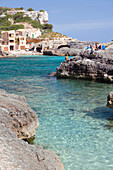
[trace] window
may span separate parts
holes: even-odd
[[[11,40],[8,42],[13,43],[14,43],[14,40]]]

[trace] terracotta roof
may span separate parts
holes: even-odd
[[[28,43],[32,42],[37,43],[43,41],[40,39],[31,39],[27,40],[27,42]]]

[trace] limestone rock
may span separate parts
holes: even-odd
[[[5,91],[4,90],[0,90],[0,169],[3,170],[9,169],[14,170],[48,170],[64,170],[63,165],[58,157],[54,152],[45,150],[41,147],[36,145],[30,145],[26,142],[20,139],[24,139],[29,138],[35,135],[35,130],[38,126],[39,125],[38,120],[38,118],[35,112],[30,108],[26,102],[25,97],[20,96],[13,94],[9,94]]]
[[[58,157],[54,152],[45,150],[42,148],[38,146],[34,145],[30,145],[24,141],[16,138],[16,136],[14,132],[12,132],[12,130],[8,128],[6,128],[4,124],[0,124],[0,169],[3,170],[32,170],[30,169],[35,170],[64,170],[63,165]]]
[[[35,130],[38,128],[39,124],[37,115],[29,106],[26,102],[25,97],[16,95],[14,94],[9,94],[5,91],[4,90],[0,90],[0,123],[2,123],[6,126],[5,127],[12,129],[16,134],[18,138],[22,139],[26,139],[31,137],[35,135]]]
[[[57,72],[56,74],[57,78],[65,78],[82,79],[93,80],[97,80],[105,82],[113,83],[113,55],[111,51],[111,53],[106,51],[97,51],[93,52],[90,50],[83,50],[79,55],[79,56],[74,57],[68,60],[63,62],[60,66],[61,67],[57,68]]]
[[[75,56],[80,55],[81,50],[82,51],[85,51],[88,45],[89,47],[91,44],[94,45],[97,43],[100,43],[98,42],[94,42],[84,41],[80,41],[64,40],[63,42],[61,41],[55,41],[54,43],[54,47],[51,48],[53,49],[44,50],[43,53],[45,55],[52,55],[59,56],[63,56],[67,55],[67,52],[69,56]],[[49,48],[49,43],[48,46]]]

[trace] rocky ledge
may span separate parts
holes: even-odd
[[[109,49],[109,50],[104,51],[98,50],[100,51],[94,51],[94,52],[90,50],[81,51],[80,54],[70,59],[66,60],[62,63],[61,64],[59,68],[57,68],[57,70],[56,74],[57,78],[65,78],[82,79],[91,80],[95,80],[103,82],[113,83],[113,49]]]
[[[7,169],[16,170],[18,169],[23,170],[33,169],[34,170],[47,170],[45,169],[51,170],[55,169],[60,170],[64,170],[63,165],[58,157],[54,152],[45,150],[41,147],[36,145],[31,145],[20,139],[26,139],[31,137],[35,135],[35,129],[39,126],[38,119],[38,118],[35,112],[30,108],[26,102],[25,97],[20,96],[6,93],[4,90],[0,90],[0,169],[3,170]]]
[[[16,133],[16,136],[21,139],[25,139],[33,137],[35,134],[35,130],[38,128],[39,124],[37,115],[29,106],[26,102],[26,101],[25,97],[16,95],[14,94],[9,94],[5,91],[4,90],[0,90],[0,123],[2,123],[6,126],[5,127],[9,128]]]

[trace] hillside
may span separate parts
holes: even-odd
[[[41,22],[43,22],[45,15],[48,15],[46,11],[41,10],[39,11],[35,11],[31,8],[28,9],[28,11],[25,11],[23,7],[19,8],[14,8],[0,7],[0,31],[14,30],[30,28],[40,28],[44,32],[48,32],[52,31],[53,25],[47,23],[47,19],[46,20],[42,25]],[[36,16],[35,17],[35,18],[32,17]],[[47,16],[45,17],[47,18]]]
[[[1,36],[1,31],[17,30],[20,29],[31,29],[36,28],[41,30],[42,34],[39,38],[45,39],[46,38],[50,40],[54,39],[55,37],[56,39],[63,38],[67,38],[67,36],[65,35],[63,35],[57,32],[53,32],[53,26],[54,25],[46,23],[48,22],[48,16],[47,12],[43,10],[37,11],[35,11],[31,8],[29,8],[26,12],[23,7],[18,8],[14,8],[0,7],[0,38]],[[44,24],[41,24],[42,23]]]
[[[50,32],[44,33],[46,32],[43,33],[42,31],[42,35],[38,38],[42,38],[45,39],[46,38],[50,40],[54,39],[54,38],[58,39],[65,38],[69,38],[65,35],[60,34],[62,33],[54,32]]]

